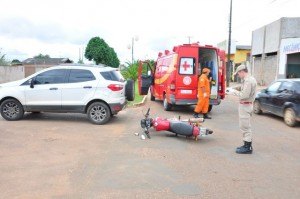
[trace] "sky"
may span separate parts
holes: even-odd
[[[1,54],[6,54],[6,58],[10,60],[15,59],[24,60],[40,53],[47,54],[51,57],[67,57],[77,62],[79,58],[79,51],[83,52],[89,40],[93,37],[98,36],[103,38],[116,52],[122,64],[132,60],[131,48],[132,41],[134,37],[134,59],[156,59],[159,52],[167,49],[172,50],[173,46],[190,42],[197,42],[214,45],[228,39],[229,6],[230,0],[86,0],[82,1],[68,0],[0,0],[0,44]],[[300,0],[233,0],[232,37],[238,45],[251,45],[251,39],[252,31],[283,17],[300,17]]]

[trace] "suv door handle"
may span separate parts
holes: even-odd
[[[82,88],[87,89],[89,89],[93,87],[91,86],[85,86]]]
[[[49,88],[49,90],[58,90],[58,88]]]

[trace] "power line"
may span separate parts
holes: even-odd
[[[292,0],[284,0],[286,1],[278,0],[271,0],[262,7],[260,7],[256,13],[261,13],[261,11],[266,11],[266,9],[269,10],[273,8],[269,6],[272,5],[274,5],[276,2],[276,4],[281,2],[280,6],[281,5],[284,4]],[[259,14],[255,16],[248,19],[241,23],[236,26],[233,27],[233,30],[237,30],[249,24],[249,23],[254,21],[255,20],[256,20],[261,17],[261,14]]]

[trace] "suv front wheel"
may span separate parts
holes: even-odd
[[[87,114],[90,121],[95,124],[101,125],[107,123],[111,117],[111,113],[109,108],[105,103],[101,102],[94,102],[88,107]]]
[[[18,101],[14,99],[7,99],[2,103],[0,107],[1,115],[3,118],[9,121],[14,121],[19,120],[23,117],[24,113],[24,110],[22,104]]]

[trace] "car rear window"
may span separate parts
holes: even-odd
[[[114,81],[123,82],[124,80],[122,76],[119,71],[115,71],[115,70],[113,71],[108,71],[100,72],[100,73],[103,77],[105,79],[110,81]]]

